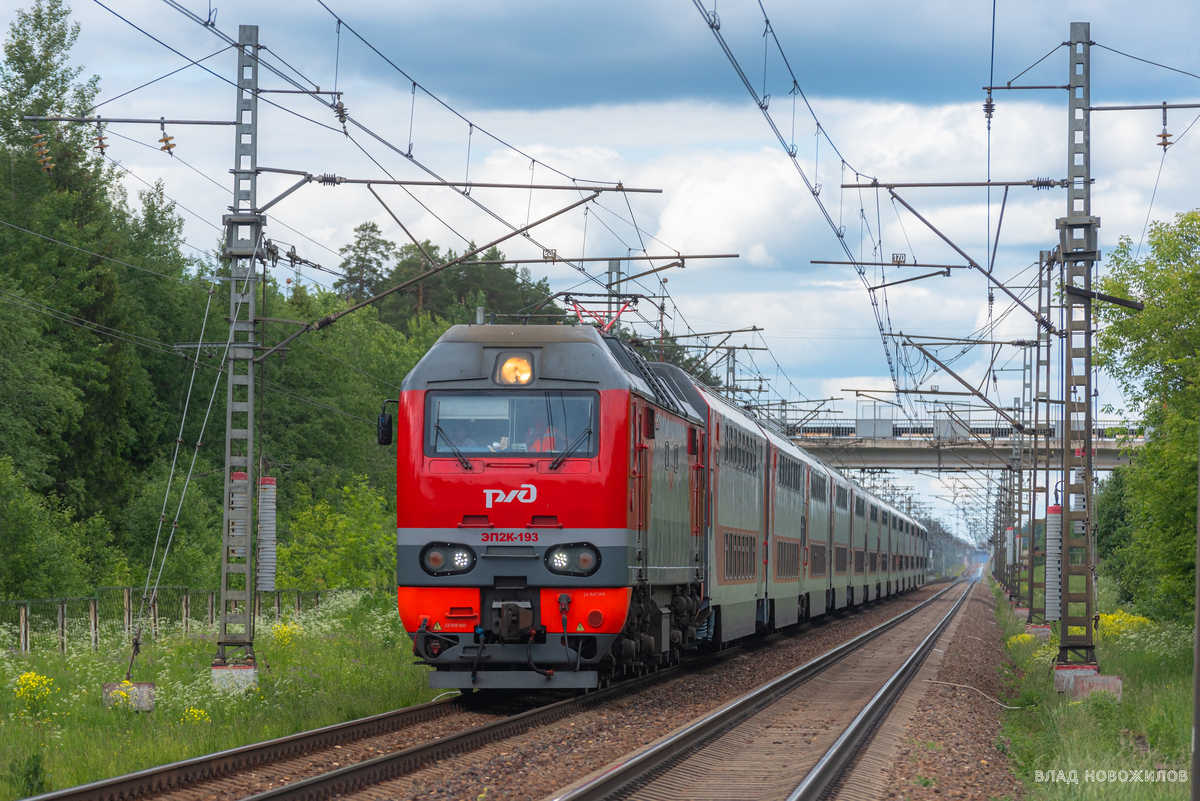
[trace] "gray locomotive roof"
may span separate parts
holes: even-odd
[[[496,357],[505,350],[529,350],[534,360],[534,379],[524,389],[627,389],[655,401],[666,408],[698,422],[704,420],[679,391],[659,379],[641,356],[613,337],[606,336],[590,325],[456,325],[447,330],[405,378],[402,385],[403,390],[434,389],[497,389],[491,378]]]
[[[493,347],[522,346],[539,346],[556,343],[590,343],[603,347],[602,336],[595,327],[581,325],[454,325],[439,338],[438,342],[469,342]]]

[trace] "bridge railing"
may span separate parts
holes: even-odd
[[[956,418],[940,417],[913,420],[869,419],[851,421],[840,419],[818,419],[788,426],[788,436],[800,439],[836,439],[961,440],[974,440],[980,438],[990,441],[1011,440],[1015,428],[1007,421],[994,417],[990,419],[971,418],[961,415]],[[1093,429],[1093,440],[1114,443],[1128,441],[1135,444],[1145,440],[1146,432],[1142,423],[1118,420],[1096,420]],[[1054,440],[1061,439],[1062,421],[1055,421],[1041,430],[1048,428]],[[1027,429],[1026,436],[1032,435]]]

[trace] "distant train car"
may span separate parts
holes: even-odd
[[[690,653],[805,622],[815,616],[908,590],[924,582],[920,526],[672,365],[648,362],[618,339],[589,326],[455,326],[442,336],[404,381],[397,406],[397,608],[419,659],[432,666],[430,686],[449,688],[589,688],[678,661]],[[390,442],[391,421],[381,415],[381,443]]]

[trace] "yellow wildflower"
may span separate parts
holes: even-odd
[[[189,706],[185,711],[183,716],[180,722],[193,724],[212,723],[211,718],[204,710]]]
[[[289,623],[277,623],[272,626],[271,631],[271,635],[277,648],[288,649],[294,646],[303,633],[303,629],[301,625],[297,620]]]
[[[1111,614],[1101,614],[1098,626],[1096,630],[1096,637],[1098,641],[1115,641],[1125,634],[1154,626],[1151,620],[1143,616],[1131,614],[1120,609]]]

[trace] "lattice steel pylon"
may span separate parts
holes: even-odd
[[[1065,327],[1062,360],[1064,379],[1064,402],[1062,455],[1064,492],[1063,512],[1062,609],[1058,664],[1095,665],[1094,604],[1093,462],[1092,299],[1084,293],[1092,292],[1093,274],[1098,258],[1099,218],[1091,216],[1090,135],[1090,23],[1072,22],[1069,45],[1068,216],[1058,219]]]
[[[254,470],[256,318],[256,296],[261,280],[256,271],[256,256],[260,248],[265,217],[257,212],[256,199],[257,179],[258,26],[242,25],[239,29],[234,180],[234,201],[230,214],[224,215],[225,237],[221,258],[230,265],[230,324],[226,365],[227,389],[225,453],[225,478],[220,591],[221,603],[214,676],[230,675],[223,667],[254,667],[254,550],[252,542],[256,483]]]
[[[1046,625],[1046,510],[1050,500],[1050,478],[1052,458],[1053,420],[1051,393],[1051,331],[1038,327],[1036,348],[1032,354],[1033,382],[1031,400],[1033,429],[1032,440],[1031,473],[1029,490],[1030,506],[1030,544],[1027,567],[1030,578],[1027,602],[1029,610],[1028,623],[1036,625]],[[1039,255],[1038,296],[1038,313],[1045,319],[1051,319],[1053,265],[1057,262],[1050,251],[1041,251]],[[1040,566],[1043,570],[1042,580],[1037,582],[1037,570]]]

